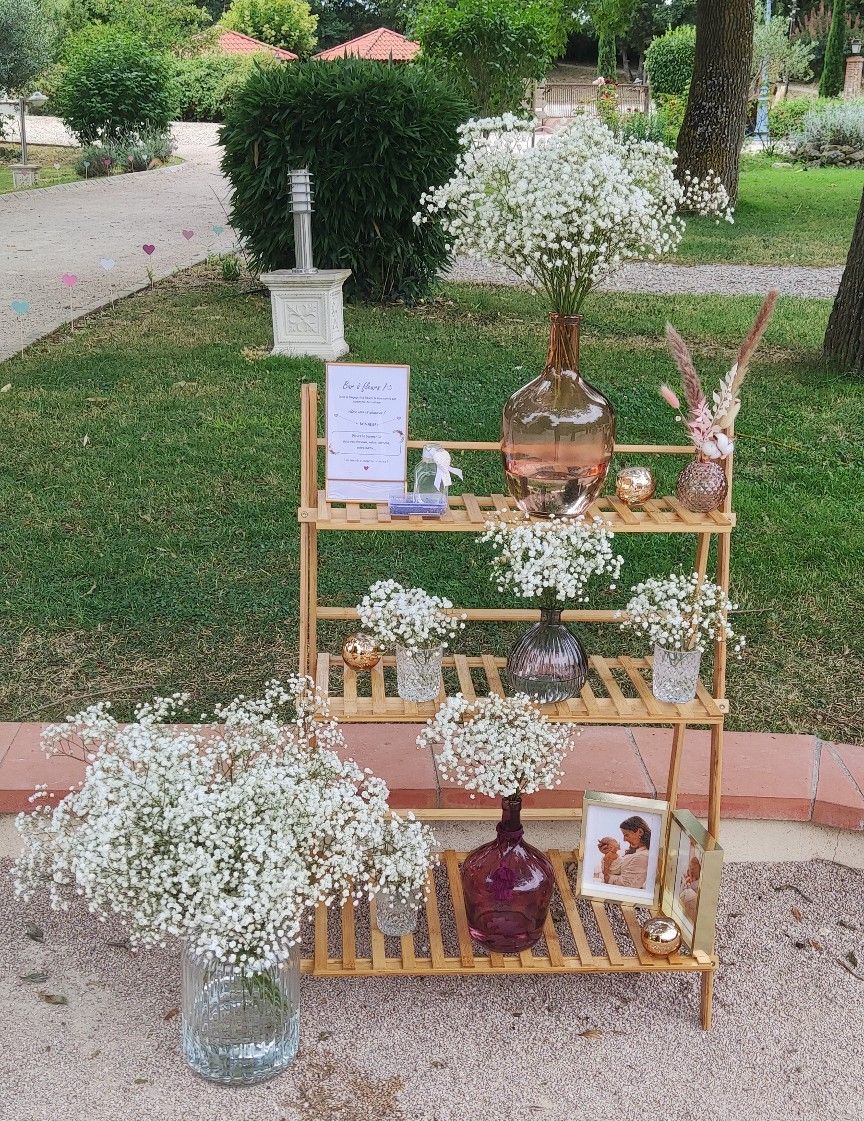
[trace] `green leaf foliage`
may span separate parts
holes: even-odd
[[[827,41],[823,66],[819,86],[819,96],[824,98],[837,97],[843,89],[845,77],[846,8],[845,0],[834,0],[831,25]]]
[[[282,64],[274,61],[270,53],[264,51],[246,55],[232,55],[216,52],[211,52],[176,61],[176,83],[179,94],[179,116],[181,120],[196,121],[223,121],[227,107],[237,92],[247,80],[256,64],[263,66]]]
[[[419,9],[414,26],[414,34],[421,44],[423,58],[455,86],[479,115],[494,115],[518,109],[525,100],[527,82],[544,78],[561,44],[563,23],[560,10],[548,0],[429,0]]]
[[[683,25],[668,32],[652,41],[646,53],[645,61],[653,94],[670,94],[679,95],[683,93],[691,81],[695,56],[695,26]]]
[[[318,17],[312,13],[307,0],[234,0],[221,22],[224,27],[235,30],[264,42],[289,50],[302,56],[310,54],[315,48]]]
[[[59,16],[62,36],[67,39],[94,25],[111,26],[134,34],[153,47],[166,50],[180,47],[210,19],[208,13],[193,0],[68,0]]]
[[[468,105],[449,87],[423,68],[348,59],[262,69],[257,67],[228,110],[220,135],[225,148],[222,168],[233,184],[231,223],[244,238],[254,267],[264,270],[294,267],[293,226],[289,209],[289,170],[308,167],[312,173],[314,254],[317,267],[352,269],[347,292],[370,301],[413,300],[425,294],[448,257],[443,236],[435,224],[414,225],[422,192],[447,180],[453,171],[458,151],[457,128],[468,117]]]
[[[177,112],[177,91],[173,79],[174,67],[170,57],[152,49],[140,38],[122,30],[107,26],[89,29],[77,36],[67,51],[67,69],[60,82],[55,97],[55,110],[81,144],[131,138],[145,131],[165,131]]]
[[[31,80],[51,61],[54,41],[53,28],[48,18],[45,3],[41,0],[0,0],[0,90],[10,93],[22,92]]]

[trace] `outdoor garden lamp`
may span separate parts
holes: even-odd
[[[857,55],[861,54],[861,48],[862,44],[861,39],[857,38],[853,38],[850,44],[852,54]]]
[[[298,169],[290,171],[291,187],[291,208],[293,215],[296,265],[294,271],[305,273],[316,272],[313,262],[311,228],[312,201],[311,178],[309,169]]]
[[[27,97],[22,96],[19,100],[20,134],[21,142],[21,160],[22,164],[27,164],[28,160],[28,155],[25,118],[26,112],[26,107],[39,108],[48,101],[48,97],[37,90]]]

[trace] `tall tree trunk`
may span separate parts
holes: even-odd
[[[826,356],[846,368],[864,371],[864,192],[845,268],[829,320],[824,341],[824,352]]]
[[[719,175],[734,205],[737,196],[741,147],[743,143],[753,46],[754,0],[697,0],[695,60],[687,105],[677,144],[679,178],[686,170],[700,179],[712,171]]]

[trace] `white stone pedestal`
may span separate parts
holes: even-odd
[[[38,178],[40,169],[40,165],[31,163],[18,163],[10,165],[13,181],[13,189],[25,188],[34,186]]]
[[[333,360],[347,353],[349,348],[344,336],[343,305],[342,287],[352,270],[320,270],[306,274],[288,269],[261,274],[261,280],[270,289],[274,340],[273,355],[310,356]]]

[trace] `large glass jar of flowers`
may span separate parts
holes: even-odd
[[[562,621],[563,604],[585,602],[585,588],[592,576],[611,576],[613,589],[624,559],[613,551],[613,535],[601,517],[592,520],[563,518],[548,522],[499,520],[489,522],[479,540],[493,546],[492,578],[501,593],[507,591],[539,605],[541,617],[517,641],[509,653],[506,669],[507,686],[513,691],[525,693],[541,702],[561,701],[579,695],[588,673],[588,657],[581,642]]]
[[[689,703],[696,697],[702,653],[718,640],[726,642],[736,638],[727,614],[735,608],[721,587],[695,573],[675,573],[663,578],[651,578],[634,586],[621,627],[643,633],[653,644],[652,692],[658,700],[673,703]],[[734,651],[739,654],[746,640],[738,635]]]
[[[184,724],[183,696],[140,707],[133,722],[120,726],[100,704],[45,732],[48,751],[76,755],[87,763],[83,784],[55,806],[45,806],[17,819],[24,846],[14,868],[18,891],[26,896],[45,884],[54,908],[67,910],[69,897],[81,896],[91,912],[124,920],[132,947],[160,945],[170,938],[180,941],[183,956],[181,1033],[184,1058],[197,1075],[226,1085],[256,1084],[284,1070],[296,1056],[299,1037],[299,947],[301,924],[319,904],[337,908],[350,899],[368,898],[381,882],[377,851],[388,833],[387,786],[335,752],[345,744],[308,679],[296,677],[284,686],[273,681],[259,699],[239,699],[216,709],[211,726]],[[413,852],[411,876],[419,880],[421,852]]]
[[[452,179],[424,195],[418,220],[438,219],[455,252],[501,265],[543,293],[551,313],[547,359],[540,376],[515,391],[503,409],[501,437],[503,464],[509,492],[524,512],[541,518],[581,514],[600,495],[614,448],[615,416],[608,398],[582,377],[579,349],[581,311],[586,294],[628,260],[648,260],[674,252],[684,233],[680,210],[731,217],[728,194],[716,175],[706,181],[675,177],[675,151],[659,143],[620,138],[600,120],[581,115],[554,136],[535,137],[533,124],[507,113],[501,117],[470,122],[461,129],[462,150]]]
[[[524,694],[507,699],[496,694],[472,700],[459,693],[447,700],[417,740],[418,747],[432,747],[442,776],[458,783],[471,793],[501,798],[502,816],[496,830],[496,838],[469,853],[460,869],[468,925],[472,938],[492,951],[513,953],[529,948],[541,938],[554,887],[554,873],[548,857],[525,841],[520,816],[523,796],[555,786],[560,781],[563,758],[572,747],[574,732],[572,726],[551,723]]]
[[[397,692],[401,699],[413,701],[433,701],[439,697],[442,682],[441,669],[444,649],[464,625],[464,616],[453,616],[453,604],[445,598],[429,594],[421,588],[406,588],[393,579],[377,581],[357,606],[358,617],[364,630],[369,633],[381,648],[396,647]]]

